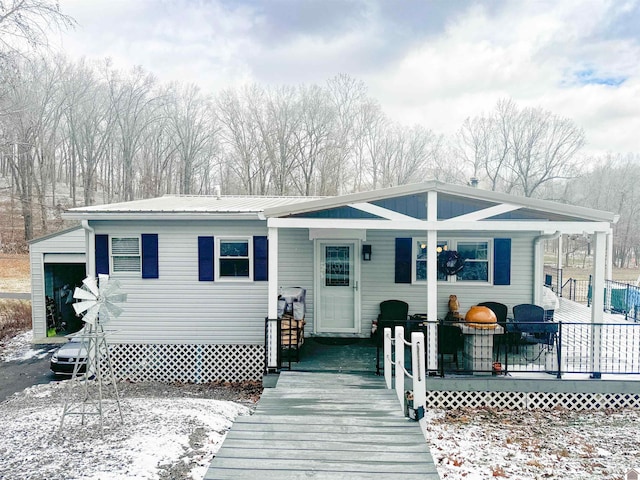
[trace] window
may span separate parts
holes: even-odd
[[[448,276],[438,270],[437,275],[437,281],[462,282],[481,282],[485,283],[490,281],[490,272],[489,263],[491,258],[490,241],[486,240],[438,240],[434,253],[438,254],[444,250],[456,250],[461,257],[465,260],[465,266],[456,276]],[[427,241],[413,238],[413,256],[412,277],[413,283],[421,283],[427,281],[427,255],[431,252],[426,242]]]
[[[457,241],[457,250],[460,256],[465,259],[465,267],[457,274],[456,279],[458,281],[489,282],[489,241]]]
[[[252,257],[250,253],[253,251],[251,238],[223,238],[217,240],[216,251],[217,267],[216,271],[218,279],[226,279],[230,280],[235,279],[252,280]]]
[[[413,245],[414,251],[413,258],[414,256],[413,281],[416,282],[427,282],[427,260],[428,250],[426,240],[414,239]],[[448,241],[437,241],[436,254],[448,248]],[[438,271],[437,276],[438,281],[447,280],[447,276]]]
[[[111,237],[111,253],[112,269],[113,273],[137,273],[141,272],[140,237]]]

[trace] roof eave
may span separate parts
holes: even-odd
[[[261,220],[260,216],[260,212],[108,212],[104,211],[100,212],[95,212],[66,212],[62,214],[62,218],[73,220]]]

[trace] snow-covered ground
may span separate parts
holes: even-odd
[[[108,402],[104,413],[105,425],[102,435],[96,417],[81,426],[79,417],[68,417],[59,432],[61,416],[69,381],[31,387],[0,404],[0,425],[2,429],[0,448],[0,478],[5,480],[106,479],[201,479],[236,417],[250,414],[255,391],[245,394],[227,389],[193,385],[187,386],[155,384],[120,384],[124,424],[120,423],[115,403]],[[485,409],[464,409],[452,411],[428,411],[427,441],[442,480],[481,480],[493,478],[530,479],[601,479],[622,480],[629,469],[640,467],[640,411],[622,410],[595,412],[572,412],[563,410],[510,412]],[[47,353],[30,347],[28,335],[22,335],[0,349],[0,357],[13,361]]]
[[[640,412],[633,410],[600,411],[580,412],[563,410],[541,411],[499,411],[488,409],[463,409],[459,410],[430,412],[427,434],[432,455],[442,479],[453,480],[481,480],[493,478],[508,478],[521,480],[556,479],[571,480],[600,479],[623,480],[630,469],[640,467]]]

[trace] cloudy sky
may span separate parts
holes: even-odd
[[[63,36],[61,44],[71,57],[110,58],[123,69],[139,64],[162,79],[194,82],[213,93],[221,88],[251,82],[267,85],[322,83],[341,72],[362,81],[389,116],[404,124],[420,123],[438,133],[455,133],[465,118],[491,111],[500,98],[512,97],[519,106],[537,106],[570,118],[587,132],[586,153],[640,153],[640,0],[485,1],[373,0],[61,0],[62,9],[79,21],[78,29]]]

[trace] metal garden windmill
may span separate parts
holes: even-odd
[[[127,295],[121,292],[118,280],[110,280],[108,275],[101,275],[97,278],[91,277],[84,278],[82,288],[76,288],[73,297],[81,301],[73,304],[76,314],[84,314],[82,319],[85,324],[83,328],[76,336],[81,342],[80,351],[85,351],[85,372],[81,375],[82,359],[83,355],[78,355],[75,362],[72,380],[69,384],[60,426],[61,430],[67,415],[80,415],[84,425],[85,415],[99,415],[101,432],[103,428],[103,398],[108,386],[113,387],[113,395],[121,421],[123,421],[115,378],[112,370],[104,326],[111,318],[117,318],[124,309],[114,304],[126,301]]]

